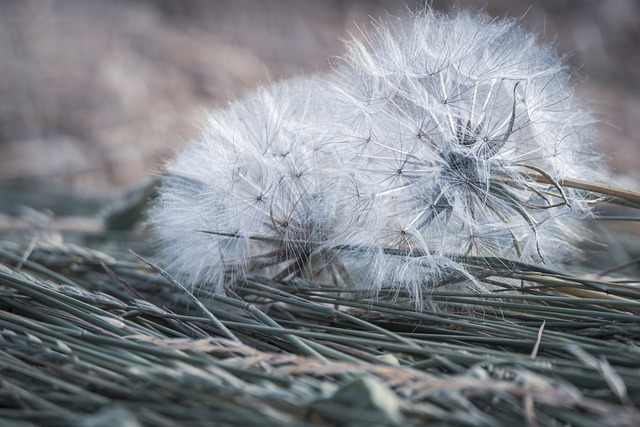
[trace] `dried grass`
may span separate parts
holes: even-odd
[[[640,350],[640,288],[637,277],[609,277],[592,272],[598,265],[572,273],[495,258],[458,257],[478,279],[497,286],[493,294],[475,294],[433,291],[433,298],[450,308],[445,312],[417,312],[402,303],[402,294],[389,300],[369,301],[337,289],[301,283],[283,283],[248,276],[232,296],[193,294],[147,260],[124,249],[122,233],[104,232],[95,248],[69,243],[87,235],[66,235],[66,241],[56,243],[43,237],[27,239],[24,234],[0,241],[0,421],[25,425],[212,425],[415,425],[632,426],[640,416]],[[616,190],[615,197],[635,202],[636,193]],[[507,291],[506,280],[523,283],[517,292]],[[590,191],[612,192],[591,184]],[[138,241],[138,252],[146,247]]]

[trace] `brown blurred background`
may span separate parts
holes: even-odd
[[[233,0],[1,0],[0,5],[0,198],[33,193],[35,202],[50,196],[62,201],[66,195],[83,195],[90,199],[103,200],[117,196],[123,188],[161,170],[161,164],[196,133],[208,112],[264,82],[301,74],[327,71],[329,57],[342,53],[341,38],[384,13],[401,14],[418,6],[419,2],[383,0]],[[455,1],[460,10],[484,5],[489,15],[519,17],[523,26],[540,34],[542,40],[555,44],[561,53],[570,54],[579,93],[601,120],[602,151],[607,155],[619,185],[640,189],[640,3],[636,0],[534,0]],[[434,8],[451,9],[453,1],[433,1]]]

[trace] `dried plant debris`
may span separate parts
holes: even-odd
[[[107,254],[97,250],[39,241],[29,247],[4,241],[0,247],[0,359],[2,385],[0,419],[44,425],[93,425],[104,422],[138,425],[209,425],[214,420],[222,425],[362,425],[542,425],[604,426],[636,425],[640,395],[637,341],[640,337],[640,302],[636,285],[555,272],[526,264],[495,261],[458,260],[471,270],[483,264],[482,280],[499,282],[502,276],[531,282],[518,293],[470,294],[466,292],[434,292],[432,298],[450,305],[448,313],[419,312],[404,304],[355,299],[342,295],[341,289],[249,276],[236,286],[237,296],[214,294],[198,300],[183,286],[160,273],[161,269],[127,253]]]

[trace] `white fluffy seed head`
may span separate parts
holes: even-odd
[[[531,175],[539,174],[556,183],[565,178],[594,179],[594,171],[601,168],[591,146],[595,133],[590,115],[578,108],[561,59],[548,47],[537,44],[534,36],[521,30],[513,20],[493,20],[482,14],[441,15],[428,9],[404,20],[376,24],[370,32],[346,44],[346,54],[337,62],[333,75],[285,82],[259,89],[252,95],[213,115],[200,138],[190,143],[169,166],[159,200],[150,215],[165,266],[189,284],[219,292],[236,278],[253,272],[277,279],[327,280],[375,298],[382,294],[408,297],[418,308],[434,306],[427,295],[439,284],[480,291],[485,288],[454,261],[456,255],[491,256],[534,262],[554,262],[566,256],[576,235],[575,222],[589,214],[579,192],[536,181]]]
[[[470,254],[503,256],[534,261],[560,258],[570,247],[567,240],[561,245],[543,245],[541,235],[569,237],[571,218],[586,214],[578,192],[566,190],[565,198],[558,197],[556,189],[526,176],[540,169],[557,182],[567,177],[583,179],[597,178],[597,159],[591,147],[595,132],[590,116],[576,107],[568,76],[559,57],[548,47],[536,44],[535,37],[518,28],[515,21],[494,21],[483,15],[468,13],[450,16],[426,10],[410,18],[379,25],[363,37],[347,43],[347,54],[337,63],[333,86],[344,113],[343,119],[350,134],[360,132],[360,140],[367,140],[349,161],[356,170],[377,180],[378,192],[404,208],[405,215],[431,245],[431,251],[459,253],[465,246]],[[467,245],[450,244],[468,235]],[[482,244],[480,236],[485,236],[494,244]],[[544,254],[540,246],[548,246]]]
[[[192,285],[203,285],[221,291],[229,272],[244,274],[253,269],[258,270],[272,266],[288,256],[294,258],[304,241],[330,231],[340,205],[331,199],[336,182],[324,179],[321,171],[331,169],[322,165],[328,160],[315,154],[314,139],[305,118],[310,109],[313,82],[296,81],[262,88],[248,98],[212,115],[201,137],[187,145],[180,155],[167,166],[167,172],[160,198],[151,215],[161,254],[168,268]],[[324,214],[323,221],[314,222],[316,216]]]

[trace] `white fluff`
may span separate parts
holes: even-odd
[[[494,256],[529,262],[554,262],[566,256],[575,238],[576,221],[589,214],[578,192],[566,190],[563,198],[555,186],[536,182],[526,174],[541,170],[558,182],[564,177],[592,179],[601,166],[591,147],[595,134],[590,116],[578,108],[562,62],[548,47],[537,44],[534,36],[519,29],[514,21],[497,21],[481,14],[440,15],[428,9],[405,20],[376,24],[370,33],[346,43],[346,52],[329,76],[295,80],[266,87],[212,115],[200,138],[190,143],[168,167],[159,200],[150,215],[164,266],[190,285],[220,292],[237,277],[253,272],[279,279],[303,278],[328,281],[375,297],[387,292],[407,294],[418,309],[432,305],[428,294],[440,283],[452,283],[459,288],[484,289],[455,260],[455,255]]]

